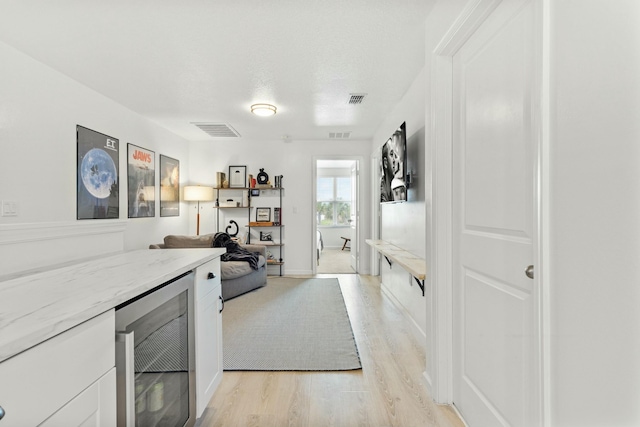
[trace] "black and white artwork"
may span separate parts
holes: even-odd
[[[407,200],[406,180],[406,138],[405,123],[403,123],[385,143],[382,147],[381,154],[380,169],[381,183],[380,202],[395,202]]]

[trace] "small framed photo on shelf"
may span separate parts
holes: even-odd
[[[251,197],[259,197],[260,195],[260,190],[258,189],[251,189]]]
[[[246,182],[247,166],[229,166],[229,175],[228,179],[230,188],[246,188]]]
[[[271,208],[267,207],[259,207],[257,208],[256,209],[256,222],[270,222],[271,220]]]
[[[260,231],[260,241],[266,241],[271,242],[273,241],[272,236],[272,232],[266,232]]]

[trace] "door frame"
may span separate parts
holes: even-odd
[[[430,351],[431,372],[424,375],[430,383],[433,397],[437,403],[452,404],[453,400],[453,240],[453,133],[453,56],[474,32],[497,7],[503,0],[470,0],[432,52],[431,73],[431,115],[426,121],[432,123],[430,133],[433,143],[427,159],[433,166],[432,188],[433,194],[431,230],[432,242],[429,261],[432,287],[432,303],[426,310],[432,311],[433,339]],[[549,275],[550,239],[549,225],[550,177],[549,165],[550,151],[550,118],[552,112],[550,78],[550,0],[533,0],[535,9],[534,37],[537,41],[535,62],[537,69],[534,79],[536,95],[533,121],[537,144],[534,160],[535,181],[534,222],[534,262],[537,282],[534,308],[538,341],[534,362],[540,389],[536,391],[536,408],[532,409],[543,426],[550,426],[550,338]]]
[[[311,220],[312,224],[312,275],[317,274],[317,222],[316,224],[317,212],[316,202],[317,196],[317,160],[339,160],[356,161],[359,172],[357,176],[356,190],[357,194],[356,206],[357,212],[361,212],[363,204],[363,197],[361,189],[361,175],[362,165],[364,160],[362,156],[319,155],[312,156],[312,180],[311,184],[312,190],[311,206],[312,216]],[[360,241],[362,237],[361,229],[362,221],[356,221],[356,233],[358,237],[356,242],[350,241],[351,251],[356,250],[356,263],[357,269],[355,274],[359,274],[361,269],[361,246]],[[362,216],[358,214],[359,220]]]

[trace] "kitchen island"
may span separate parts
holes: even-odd
[[[224,253],[224,249],[212,248],[168,251],[140,250],[120,253],[13,277],[0,283],[0,405],[6,413],[1,425],[73,425],[74,416],[81,422],[86,415],[87,399],[93,397],[97,399],[95,417],[101,417],[99,425],[115,425],[115,382],[114,317],[115,307],[151,290],[180,275],[210,262]],[[78,404],[66,410],[67,404],[75,400]]]

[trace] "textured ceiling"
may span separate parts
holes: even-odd
[[[233,0],[132,1],[114,0],[0,0],[0,41],[12,46],[189,140],[207,140],[212,138],[191,122],[227,123],[244,138],[261,140],[287,137],[291,140],[328,139],[330,132],[351,132],[350,139],[370,139],[382,120],[400,100],[424,64],[425,18],[435,0],[279,0],[275,1]],[[249,113],[250,105],[259,101],[277,105],[278,113],[270,118],[257,117]],[[351,93],[367,93],[364,102],[358,105],[347,104]]]

